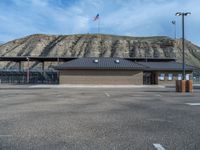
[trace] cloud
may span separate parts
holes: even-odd
[[[180,11],[191,11],[193,15],[186,17],[186,38],[200,45],[199,34],[199,29],[200,21],[198,18],[200,1],[196,0],[181,0],[183,1],[175,0],[99,0],[28,0],[0,0],[0,41],[6,41],[25,36],[26,35],[37,33],[54,34],[69,34],[92,33],[97,32],[97,22],[93,22],[92,19],[97,13],[100,13],[100,21],[101,33],[110,34],[115,34],[135,36],[145,36],[160,35],[173,37],[173,27],[170,20],[177,20],[177,34],[179,38],[181,35],[181,18],[175,17],[175,12]]]

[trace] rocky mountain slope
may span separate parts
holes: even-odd
[[[90,34],[78,35],[62,35],[58,36],[54,35],[44,35],[38,34],[25,37],[20,39],[14,40],[4,44],[0,45],[0,56],[49,56],[82,57],[138,57],[172,58],[176,58],[180,63],[182,58],[181,45],[181,40],[174,40],[168,37],[160,36],[162,37],[131,37],[125,36],[103,35]],[[189,64],[194,65],[200,67],[200,47],[197,46],[188,41],[185,42],[186,62]],[[6,63],[0,62],[1,67],[10,67],[16,65],[13,63]],[[48,67],[52,65],[52,63],[48,63]],[[35,67],[38,64],[34,64]]]

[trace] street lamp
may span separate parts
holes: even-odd
[[[178,16],[182,16],[182,54],[183,62],[182,66],[183,70],[182,77],[183,75],[183,80],[185,80],[185,59],[184,44],[184,17],[192,14],[190,13],[192,12],[185,12],[187,13],[183,12],[178,12],[174,15]]]

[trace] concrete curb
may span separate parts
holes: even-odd
[[[165,88],[165,86],[159,85],[85,85],[79,84],[75,85],[73,84],[64,84],[62,85],[33,85],[28,87],[31,88]]]

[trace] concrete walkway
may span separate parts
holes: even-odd
[[[161,85],[93,85],[77,84],[63,84],[61,85],[33,85],[28,87],[33,88],[165,88],[165,86]]]
[[[175,88],[175,85],[98,85],[86,84],[88,85],[84,84],[68,84],[52,85],[46,84],[34,85],[30,85],[28,84],[24,85],[20,85],[4,84],[0,84],[0,89],[16,89],[33,88]],[[193,87],[193,89],[200,89],[200,84],[194,84]]]

